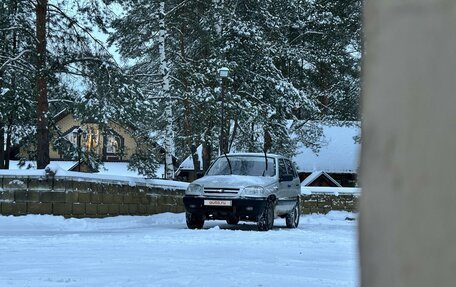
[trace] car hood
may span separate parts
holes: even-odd
[[[215,176],[205,176],[192,182],[201,185],[208,188],[240,188],[248,186],[261,186],[265,187],[269,185],[273,184],[278,180],[273,177],[251,176],[229,175],[219,175]]]

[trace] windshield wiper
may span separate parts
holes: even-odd
[[[224,155],[227,160],[230,171],[230,175],[232,175],[232,169],[230,161],[226,153],[224,151]]]

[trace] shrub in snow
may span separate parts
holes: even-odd
[[[59,170],[61,169],[59,165],[55,163],[49,163],[45,168],[45,172],[46,176],[50,176],[52,177],[56,175],[58,171]]]

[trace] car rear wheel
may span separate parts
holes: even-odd
[[[257,225],[259,231],[267,231],[273,228],[274,218],[274,206],[272,202],[268,202],[263,212],[260,216],[258,220]]]
[[[186,223],[188,228],[191,229],[202,229],[204,225],[204,218],[203,216],[187,212],[186,213]]]
[[[298,200],[295,206],[291,212],[286,215],[286,226],[289,228],[297,228],[299,224],[300,212],[300,205]]]

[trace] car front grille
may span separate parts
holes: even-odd
[[[239,190],[238,188],[204,188],[204,193],[217,196],[217,195],[222,196],[230,195],[234,195],[238,194]]]

